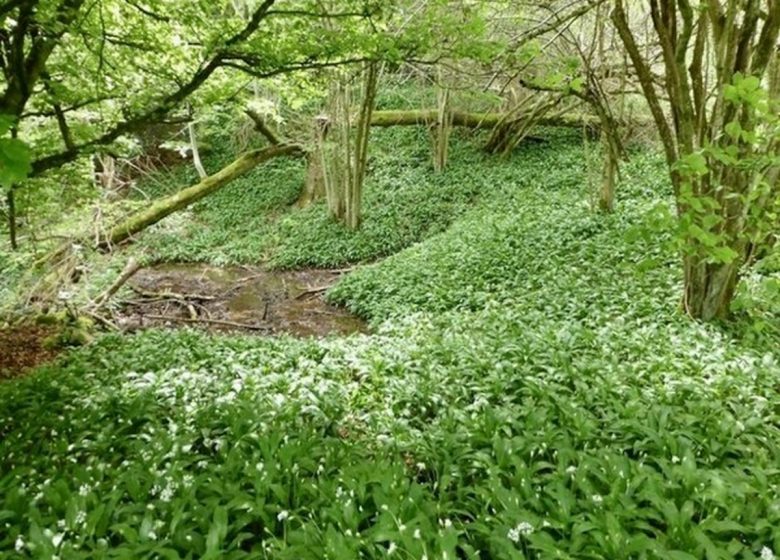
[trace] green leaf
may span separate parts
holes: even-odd
[[[0,186],[9,187],[14,184],[25,179],[31,170],[31,154],[27,145],[19,139],[7,138],[0,138]]]
[[[0,136],[4,135],[10,130],[16,120],[13,116],[5,114],[0,114]]]
[[[711,254],[712,259],[716,262],[727,264],[733,262],[739,255],[736,251],[726,246],[719,246],[712,249]]]
[[[220,552],[222,544],[227,534],[228,528],[228,514],[226,508],[220,506],[215,509],[211,525],[208,533],[206,546],[207,546],[206,554],[210,557],[217,557],[217,554]]]
[[[742,128],[739,122],[735,120],[730,122],[726,124],[724,128],[726,133],[734,140],[738,140],[742,131]]]

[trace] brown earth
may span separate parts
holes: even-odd
[[[55,348],[46,348],[44,340],[55,333],[55,327],[31,324],[26,324],[15,327],[0,329],[0,381],[21,375],[30,369],[52,360],[58,354],[59,350]]]

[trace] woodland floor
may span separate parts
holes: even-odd
[[[323,204],[294,209],[303,176],[300,161],[280,159],[156,226],[115,256],[93,255],[74,301],[89,301],[113,282],[131,256],[172,263],[143,270],[112,299],[111,311],[137,332],[106,334],[23,377],[0,384],[0,559],[21,557],[75,559],[116,558],[317,560],[359,558],[456,559],[755,560],[780,551],[780,259],[768,258],[745,276],[736,298],[734,320],[720,324],[699,324],[680,314],[681,269],[674,236],[671,192],[662,155],[641,146],[623,166],[614,215],[594,213],[590,200],[600,169],[597,151],[576,133],[544,133],[550,141],[522,146],[509,159],[492,158],[479,151],[482,139],[454,133],[450,164],[443,173],[432,173],[427,131],[387,129],[372,134],[363,228],[350,233],[328,219]],[[0,252],[0,303],[14,295],[14,280],[29,266],[21,255]],[[208,318],[260,326],[264,330],[226,333],[167,326]],[[180,168],[140,186],[152,198],[188,183],[193,171]],[[320,335],[312,319],[333,321],[347,335],[287,336],[281,330]],[[337,282],[323,294],[302,292]]]

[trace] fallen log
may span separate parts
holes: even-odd
[[[233,162],[224,168],[194,185],[181,190],[174,194],[156,201],[146,208],[132,215],[119,224],[114,226],[97,243],[98,248],[105,249],[122,242],[173,213],[184,208],[224,187],[236,178],[264,162],[276,157],[287,155],[302,155],[306,151],[298,144],[281,144],[266,148],[249,151],[241,155]]]
[[[375,127],[407,126],[424,125],[428,126],[435,125],[438,121],[440,113],[436,110],[411,110],[407,111],[374,111],[371,120],[371,125]],[[506,123],[506,115],[502,113],[471,113],[453,110],[450,114],[452,126],[482,129],[492,129],[501,124]],[[538,118],[537,124],[541,126],[560,126],[567,127],[598,126],[598,118],[586,115],[577,116],[565,115]],[[517,120],[522,120],[523,116],[519,116]]]

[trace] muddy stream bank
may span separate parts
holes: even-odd
[[[269,335],[285,333],[303,337],[364,332],[368,329],[363,321],[345,310],[327,304],[323,298],[324,290],[336,282],[343,271],[319,270],[277,271],[248,267],[236,267],[224,268],[198,264],[165,264],[139,270],[128,283],[133,293],[125,302],[116,318],[118,326],[129,331],[152,327],[172,327],[195,326],[214,331],[238,331],[263,335]]]

